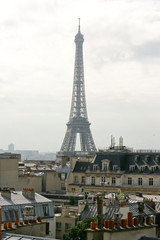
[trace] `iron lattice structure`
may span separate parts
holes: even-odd
[[[70,114],[69,120],[67,124],[67,130],[61,148],[60,152],[61,154],[70,156],[74,155],[93,154],[96,152],[96,148],[94,142],[91,132],[90,128],[90,124],[88,120],[86,104],[85,90],[84,79],[83,56],[83,44],[84,40],[83,36],[80,31],[80,24],[79,24],[77,36],[76,34],[75,39],[76,50],[75,55],[74,78],[73,86],[72,99]],[[77,152],[75,151],[77,134],[79,133],[80,139],[80,143],[81,151]]]

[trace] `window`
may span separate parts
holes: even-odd
[[[109,168],[110,160],[106,159],[103,159],[102,162],[102,170],[105,171],[109,170]]]
[[[107,163],[104,163],[103,166],[103,170],[106,171],[107,169]]]
[[[9,215],[8,211],[3,212],[5,213],[6,222],[9,222],[10,221],[9,216]]]
[[[142,178],[138,178],[138,185],[142,185]]]
[[[86,180],[85,176],[82,176],[82,181],[81,182],[85,184]]]
[[[116,178],[114,177],[112,177],[112,184],[116,184]]]
[[[128,177],[128,185],[132,185],[132,178],[130,177]]]
[[[49,222],[46,222],[46,235],[49,235]]]
[[[65,223],[65,231],[69,229],[70,227],[71,229],[71,224],[69,223]]]
[[[91,184],[94,185],[95,185],[95,177],[93,175],[91,179]]]
[[[44,216],[48,216],[49,214],[48,209],[48,205],[46,203],[45,205],[41,205],[43,206],[43,210]]]
[[[14,211],[13,209],[9,209],[9,220],[12,222],[15,220]]]
[[[130,165],[130,170],[132,173],[135,169],[135,165]]]
[[[97,171],[98,168],[97,165],[93,165],[93,170],[96,171]]]
[[[113,165],[113,171],[117,172],[118,170],[118,165]]]
[[[156,171],[157,167],[156,166],[152,166],[151,169],[152,172]]]
[[[145,169],[145,166],[141,166],[141,171],[142,173]]]
[[[61,173],[61,180],[65,180],[65,173]]]
[[[72,192],[75,192],[75,188],[72,188]]]
[[[73,182],[78,183],[78,176],[75,176],[74,180],[76,180]]]
[[[149,178],[149,185],[153,185],[153,178]]]
[[[61,222],[56,222],[56,230],[61,230]]]
[[[101,183],[105,183],[105,177],[103,175],[101,178]]]
[[[65,185],[64,183],[61,183],[61,190],[66,190]]]

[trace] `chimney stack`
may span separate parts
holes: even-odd
[[[62,209],[62,216],[65,217],[69,217],[69,207],[67,206],[63,206]]]
[[[34,188],[23,188],[22,192],[23,196],[31,200],[35,200],[35,192]]]
[[[99,229],[103,228],[104,223],[103,214],[103,194],[99,193],[97,195],[97,214],[98,224],[98,228],[101,228]]]
[[[11,199],[11,189],[8,187],[4,187],[1,191],[1,196],[6,198]]]
[[[140,225],[144,225],[144,202],[138,202],[138,206],[139,216],[138,214],[139,223]]]

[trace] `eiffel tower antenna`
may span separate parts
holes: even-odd
[[[85,90],[84,78],[83,59],[83,44],[84,40],[83,36],[80,31],[80,17],[79,19],[78,32],[75,37],[75,42],[76,48],[75,57],[74,76],[73,85],[72,98],[70,114],[68,123],[67,124],[67,129],[59,154],[58,152],[59,157],[60,155],[73,156],[92,155],[96,152],[96,148],[92,136],[90,128],[90,124],[88,120],[86,103]],[[77,134],[79,134],[80,138],[80,143],[81,151],[75,151]]]
[[[79,20],[78,32],[80,32],[80,17]]]

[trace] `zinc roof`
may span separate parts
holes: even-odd
[[[26,205],[29,204],[33,203],[31,204],[45,202],[52,202],[52,201],[37,193],[35,193],[35,200],[30,200],[30,199],[25,197],[24,195],[23,197],[22,191],[14,191],[12,192],[11,193],[11,199],[6,198],[1,195],[1,191],[0,194],[0,206],[18,205],[24,204]]]

